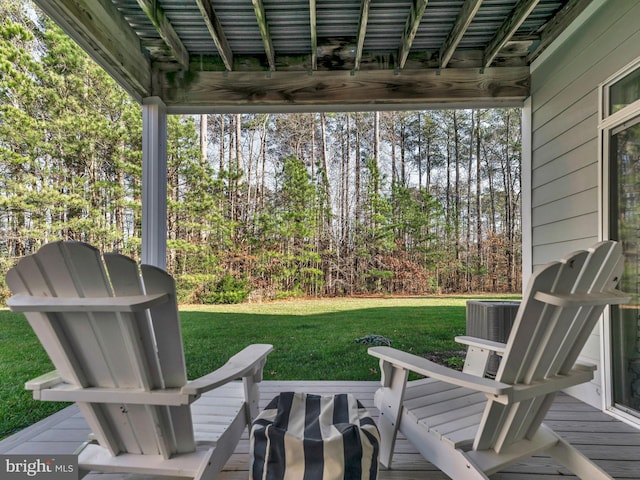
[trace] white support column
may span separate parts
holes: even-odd
[[[521,195],[522,243],[522,281],[523,289],[527,284],[532,273],[533,265],[532,213],[532,113],[531,96],[525,100],[522,110],[522,123],[521,121],[522,135]]]
[[[160,268],[166,268],[167,178],[167,119],[166,106],[159,97],[148,97],[143,99],[142,110],[143,117],[142,168],[142,263],[156,266]]]

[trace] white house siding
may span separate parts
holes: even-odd
[[[534,267],[574,250],[590,246],[600,238],[600,208],[598,148],[598,86],[616,72],[640,56],[640,0],[594,0],[594,5],[582,16],[587,19],[567,38],[560,38],[551,53],[535,62],[532,67],[531,90],[531,248],[531,260]],[[596,379],[589,385],[576,389],[571,393],[599,408],[603,405],[600,375],[596,375]],[[601,365],[601,350],[600,329],[596,328],[583,352],[583,359]]]

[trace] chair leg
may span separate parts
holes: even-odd
[[[381,381],[382,387],[376,391],[374,398],[374,402],[380,412],[378,424],[381,439],[379,459],[380,459],[380,464],[386,468],[391,468],[391,464],[398,430],[403,412],[402,403],[408,376],[408,370],[396,367],[387,362],[381,361],[380,364],[382,377]]]
[[[392,467],[391,466],[400,419],[401,410],[401,406],[394,401],[394,397],[388,398],[389,390],[381,387],[375,394],[374,399],[374,403],[380,411],[380,416],[377,423],[380,435],[380,442],[379,461],[382,466],[388,469]],[[395,408],[391,406],[395,402]]]
[[[559,438],[557,443],[552,447],[544,451],[555,459],[559,463],[567,468],[581,479],[588,480],[613,480],[613,477],[608,474],[580,452],[574,447],[564,440]]]
[[[214,461],[215,448],[210,448],[207,452],[195,476],[194,475],[194,480],[212,480],[216,477],[219,472],[223,467],[219,462]]]
[[[423,427],[417,423],[413,422],[404,422],[400,428],[400,432],[406,437],[425,459],[441,470],[454,480],[489,480],[489,478],[466,453],[459,449],[456,449],[445,443],[435,436],[425,431]]]
[[[387,469],[391,468],[391,464],[393,456],[397,434],[397,422],[392,422],[389,416],[382,415],[378,421],[378,426],[380,433],[380,445],[379,460],[381,465]]]

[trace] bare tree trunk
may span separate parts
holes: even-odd
[[[505,149],[503,159],[503,183],[505,195],[505,212],[506,242],[507,244],[505,253],[506,267],[506,285],[507,291],[513,291],[513,254],[514,240],[513,199],[514,195],[512,178],[510,142],[510,110],[507,110],[505,122],[506,124],[506,131],[504,145]]]
[[[454,234],[455,262],[456,264],[454,268],[455,276],[455,288],[460,289],[460,273],[458,269],[460,258],[460,152],[457,111],[453,110],[453,117],[454,151],[455,170],[454,191],[455,191],[454,206],[454,214],[453,218],[454,224]]]
[[[255,142],[256,132],[255,125],[251,130],[250,136],[248,157],[247,160],[246,189],[245,216],[245,220],[249,217],[253,210],[251,199],[252,195],[252,184],[254,172],[254,162],[256,165],[256,171],[258,159],[254,159]]]
[[[208,117],[205,113],[200,116],[200,144],[202,159],[202,166],[206,165],[207,160],[208,144],[207,134],[208,126]]]
[[[220,130],[219,145],[219,177],[224,170],[225,148],[225,115],[220,113],[219,118],[219,126]]]
[[[339,194],[339,220],[340,218],[339,236],[343,245],[345,241],[346,229],[346,182],[347,170],[346,165],[348,157],[346,143],[347,145],[347,139],[345,133],[345,127],[341,125],[340,132],[340,144],[341,152],[340,171]],[[348,122],[348,115],[345,116]]]
[[[124,205],[122,201],[116,201],[115,208],[115,219],[116,229],[118,233],[116,243],[114,246],[116,252],[121,252],[124,245],[123,241],[125,233],[125,218]],[[116,170],[117,182],[122,193],[126,191],[125,174],[124,168],[117,168]]]
[[[241,114],[235,114],[235,154],[234,177],[234,191],[233,195],[234,201],[234,213],[232,218],[235,220],[239,220],[243,218],[242,211],[242,206],[239,201],[240,195],[240,186],[243,181],[242,175],[244,170],[242,154],[242,121]]]
[[[493,234],[496,234],[496,208],[495,189],[494,185],[495,181],[494,176],[493,166],[488,156],[485,151],[485,160],[487,168],[487,184],[489,192],[490,220],[490,229]]]
[[[361,226],[360,222],[361,216],[362,201],[361,184],[361,166],[362,162],[360,150],[360,114],[356,113],[355,116],[355,187],[355,193],[354,232],[354,244],[357,244],[360,238]],[[354,275],[352,281],[359,281],[359,272],[360,274],[357,250],[357,245],[354,245]]]
[[[235,220],[235,179],[235,170],[236,162],[234,157],[235,128],[234,124],[236,116],[229,116],[229,143],[227,151],[227,158],[228,178],[227,187],[228,189],[227,194],[228,198],[229,220]]]
[[[224,200],[223,201],[224,195],[225,150],[226,132],[225,124],[226,122],[226,115],[220,113],[218,116],[219,140],[218,138],[219,152],[218,179],[220,182],[218,200],[218,209],[223,215],[227,212]],[[223,234],[219,224],[215,235],[220,243],[223,241]]]
[[[380,114],[377,110],[374,115],[374,160],[375,166],[377,171],[379,171],[380,153]],[[380,193],[379,177],[374,186],[375,193],[378,194]]]
[[[265,207],[265,199],[266,177],[266,157],[267,145],[266,141],[267,135],[267,129],[270,118],[270,115],[265,115],[263,124],[262,125],[261,142],[260,140],[261,146],[260,156],[261,158],[261,170],[260,193],[260,205],[263,210]]]
[[[465,259],[466,281],[466,287],[467,291],[472,291],[472,272],[470,268],[472,264],[470,256],[471,254],[471,204],[471,175],[473,164],[474,123],[475,115],[475,110],[471,110],[471,128],[469,136],[469,146],[467,170],[466,214]]]
[[[332,203],[329,179],[328,175],[327,148],[326,125],[326,118],[325,113],[321,113],[320,117],[321,123],[321,150],[322,172],[322,180],[327,203],[327,206],[329,210],[328,214],[331,214],[331,207]]]
[[[345,237],[349,243],[350,239],[350,220],[351,192],[350,188],[351,184],[351,147],[352,149],[351,140],[351,114],[347,114],[347,135],[346,160],[344,180],[345,216]]]
[[[442,138],[442,128],[438,131],[437,123],[442,123],[443,117],[439,117],[429,111],[425,119],[423,128],[426,135],[426,165],[425,169],[426,175],[426,191],[431,194],[432,188],[432,170],[436,161],[433,157],[436,157],[438,150],[436,146],[438,145],[438,140]]]
[[[490,160],[490,156],[485,152],[485,158],[487,169],[487,182],[489,193],[489,208],[490,212],[489,219],[490,224],[489,227],[493,239],[490,243],[487,254],[487,269],[489,273],[491,282],[491,290],[495,292],[497,287],[496,268],[497,266],[495,261],[497,250],[495,242],[495,238],[497,237],[496,224],[496,203],[494,181],[495,183],[493,168]]]
[[[238,174],[242,173],[244,168],[243,164],[242,151],[242,121],[241,114],[235,114],[235,156],[236,170]]]
[[[401,187],[407,187],[406,168],[406,119],[403,115],[400,118],[400,148],[401,146],[400,154],[401,176]]]
[[[392,189],[397,185],[398,181],[397,152],[396,154],[396,150],[397,143],[396,128],[396,123],[397,115],[395,112],[389,114],[390,123],[390,136],[389,140],[391,144],[391,170],[392,172],[391,177]]]
[[[339,193],[338,197],[339,207],[339,223],[337,226],[336,236],[338,240],[336,247],[336,268],[337,278],[341,283],[334,282],[332,293],[337,294],[342,293],[346,293],[346,286],[350,283],[349,280],[350,271],[348,262],[349,258],[349,241],[348,234],[349,230],[348,221],[348,195],[347,190],[348,186],[349,166],[349,143],[348,139],[350,124],[350,114],[339,115],[339,122],[340,128],[339,132],[340,154],[340,173],[338,185]]]
[[[481,117],[479,112],[476,121],[477,123],[475,132],[476,134],[476,143],[475,147],[476,157],[476,244],[476,253],[477,257],[476,262],[476,270],[480,272],[483,262],[482,256],[483,254],[483,240],[482,211],[482,186],[481,163]],[[485,288],[484,281],[485,276],[481,275],[482,280],[481,287],[482,291]]]
[[[359,232],[360,228],[359,226],[361,211],[361,161],[359,148],[360,144],[360,129],[359,114],[356,113],[355,120],[356,137],[355,138],[355,187],[355,226],[356,238]]]
[[[418,163],[418,190],[422,190],[422,183],[423,173],[422,166],[423,161],[422,154],[422,117],[421,112],[417,112],[418,126]]]
[[[177,168],[170,168],[169,171],[168,181],[169,195],[175,206],[180,198],[179,193],[179,178]],[[179,236],[179,218],[175,207],[168,212],[168,238],[172,241],[176,241]],[[176,248],[168,248],[167,271],[175,272],[177,267],[177,253]]]
[[[320,239],[322,242],[324,236],[328,242],[327,249],[332,252],[334,247],[332,240],[331,228],[332,208],[332,200],[328,174],[326,124],[326,118],[325,113],[320,113],[321,139],[321,150],[322,172],[322,178],[324,194],[321,223],[323,232]],[[330,262],[327,268],[327,285],[333,287],[333,269]]]
[[[446,175],[445,198],[445,215],[447,224],[452,221],[451,202],[451,140],[450,131],[448,128],[447,132],[446,161]]]

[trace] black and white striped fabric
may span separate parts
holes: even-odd
[[[274,398],[253,423],[250,436],[251,454],[250,480],[347,480],[360,479],[375,480],[378,472],[379,444],[379,432],[373,420],[367,411],[352,394],[342,394],[331,396],[323,396],[301,393],[285,392]]]

